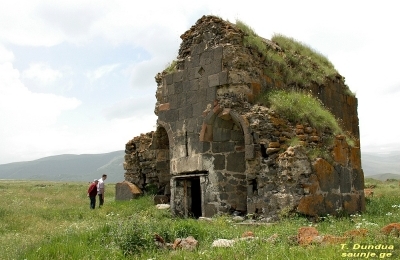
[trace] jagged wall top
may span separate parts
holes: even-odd
[[[208,48],[221,44],[242,44],[243,40],[244,33],[238,28],[233,24],[218,17],[214,16],[203,16],[191,28],[181,35],[182,42],[180,46],[179,52],[178,59],[183,59],[188,56],[190,56],[191,48],[194,44],[205,42]]]

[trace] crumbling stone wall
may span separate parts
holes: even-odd
[[[333,136],[329,129],[321,133],[307,125],[293,124],[266,107],[257,104],[256,99],[261,93],[272,88],[290,88],[282,83],[267,76],[269,65],[255,50],[243,45],[244,33],[232,24],[212,16],[204,16],[189,30],[183,34],[176,69],[173,73],[159,73],[156,77],[157,86],[156,99],[157,131],[136,137],[127,143],[125,161],[125,179],[136,184],[142,189],[151,184],[157,185],[159,194],[171,196],[171,209],[175,214],[200,216],[211,216],[217,213],[237,211],[243,214],[254,213],[267,221],[276,219],[281,212],[291,210],[312,216],[325,214],[354,213],[364,210],[363,177],[361,166],[359,142],[353,147],[348,146],[343,136]],[[333,79],[327,79],[324,85],[311,85],[308,90],[323,102],[335,116],[341,119],[343,127],[355,137],[359,136],[356,98],[350,95],[342,77],[338,75]],[[329,156],[312,158],[309,151],[323,148],[329,152]],[[286,142],[296,136],[301,141],[293,147]],[[274,42],[264,40],[271,48],[280,49]],[[332,143],[326,148],[328,139]]]

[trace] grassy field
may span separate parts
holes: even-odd
[[[367,201],[367,211],[363,214],[339,218],[325,217],[315,224],[300,216],[294,215],[272,225],[239,225],[228,216],[216,216],[211,222],[192,219],[184,219],[172,218],[168,210],[157,210],[153,204],[151,196],[145,196],[137,200],[129,201],[114,201],[115,184],[106,184],[106,195],[104,208],[90,210],[86,191],[89,183],[73,183],[30,181],[18,181],[0,180],[0,259],[158,259],[338,259],[364,259],[368,257],[356,257],[356,253],[369,253],[369,258],[374,258],[372,253],[376,254],[375,258],[400,259],[400,238],[382,234],[381,228],[390,223],[400,222],[400,189],[398,181],[384,182],[366,179],[366,186],[376,185],[374,197]],[[365,237],[359,237],[335,244],[316,244],[301,246],[293,242],[293,236],[297,236],[298,228],[307,226],[315,226],[321,235],[341,236],[347,231],[365,227],[369,231]],[[165,249],[158,249],[153,240],[155,232],[171,244],[177,238],[192,236],[199,241],[198,248],[193,251]],[[252,231],[257,239],[236,242],[232,248],[215,248],[211,246],[213,241],[219,238],[226,239],[239,238],[246,231]],[[274,242],[267,240],[276,233]],[[370,245],[374,248],[365,249],[361,247]],[[382,249],[391,245],[394,249]]]

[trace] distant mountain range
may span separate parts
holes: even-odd
[[[393,151],[393,152],[382,154],[384,153],[362,153],[362,165],[364,172],[365,177],[370,178],[381,180],[383,181],[389,179],[400,179],[400,151]]]
[[[125,152],[123,150],[100,154],[87,154],[75,155],[69,154],[46,157],[32,161],[18,162],[6,164],[0,164],[0,179],[37,180],[64,181],[91,181],[95,178],[100,178],[103,173],[108,175],[107,182],[112,183],[120,182],[124,180],[124,172],[123,165]],[[400,151],[384,154],[362,153],[362,165],[364,172],[366,178],[372,178],[380,180],[393,179],[400,179]]]
[[[92,181],[96,178],[100,178],[104,174],[108,174],[107,182],[112,183],[120,182],[124,180],[124,171],[123,166],[125,151],[115,151],[110,153],[98,154],[86,154],[76,155],[68,154],[46,157],[32,161],[18,162],[0,165],[0,179],[13,179],[36,180],[65,181]]]

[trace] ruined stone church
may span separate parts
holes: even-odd
[[[324,77],[323,82],[304,85],[290,84],[283,78],[270,76],[274,65],[253,46],[245,43],[246,32],[234,24],[213,16],[203,16],[187,31],[181,36],[182,41],[177,59],[170,68],[158,73],[155,78],[157,83],[155,113],[158,117],[156,130],[133,138],[126,144],[124,169],[126,181],[134,184],[143,190],[152,189],[169,203],[174,214],[179,216],[210,217],[216,214],[238,212],[243,215],[252,214],[266,220],[276,220],[284,212],[296,212],[310,216],[349,214],[365,211],[364,192],[364,178],[361,162],[357,108],[357,99],[350,91],[339,74],[329,77]],[[321,130],[303,122],[292,122],[269,107],[258,102],[258,98],[264,93],[273,89],[290,89],[294,87],[306,91],[316,98],[338,119],[343,130],[355,139],[355,143],[350,146],[345,135],[334,135],[330,129]],[[287,51],[272,41],[261,38],[266,50],[284,56]],[[330,160],[321,156],[311,157],[308,151],[319,148],[328,150]],[[323,141],[330,138],[332,141],[328,147]],[[290,143],[295,137],[298,141],[295,146]]]

